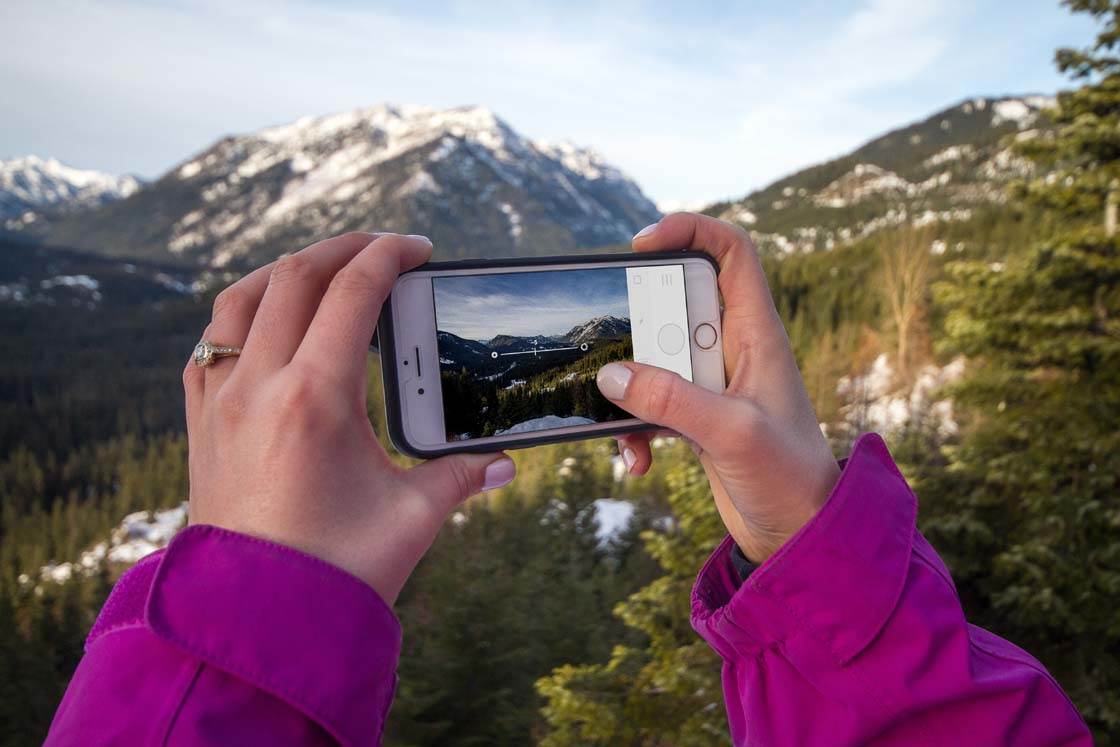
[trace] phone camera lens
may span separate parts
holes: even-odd
[[[425,391],[423,388],[419,388],[418,390],[418,394],[421,395],[422,395],[426,392]]]

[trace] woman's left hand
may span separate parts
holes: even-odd
[[[323,241],[253,272],[219,294],[204,340],[244,347],[240,357],[221,359],[204,369],[189,361],[184,372],[189,447],[190,523],[215,525],[281,543],[319,557],[363,579],[391,604],[434,539],[444,518],[469,495],[509,483],[515,475],[515,464],[503,454],[447,456],[407,470],[395,465],[377,440],[366,412],[367,354],[379,313],[398,274],[428,260],[432,246],[424,236],[353,233]]]

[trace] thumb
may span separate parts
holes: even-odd
[[[504,454],[464,454],[445,456],[413,467],[408,473],[410,482],[421,492],[437,502],[441,510],[447,512],[473,494],[502,487],[512,481],[516,474],[516,467],[512,459]]]
[[[734,408],[733,401],[686,380],[673,371],[643,364],[627,362],[607,364],[600,369],[597,376],[597,384],[605,397],[640,419],[676,431],[709,451],[731,414],[729,410]]]

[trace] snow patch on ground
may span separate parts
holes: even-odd
[[[593,502],[597,521],[596,536],[600,544],[604,544],[626,529],[635,513],[635,506],[630,502],[625,500],[607,499],[600,499]]]
[[[853,435],[866,431],[875,431],[885,435],[896,433],[931,420],[941,438],[949,437],[957,432],[957,424],[954,418],[952,400],[937,397],[942,388],[960,379],[964,372],[965,362],[964,357],[958,357],[943,367],[932,364],[924,365],[911,386],[900,386],[888,354],[878,355],[867,374],[841,378],[837,385],[837,393],[848,403],[840,409],[844,420],[841,428]]]
[[[496,431],[495,435],[516,434],[548,429],[569,427],[594,424],[594,420],[579,416],[562,417],[553,415],[544,416],[520,422],[507,429]]]
[[[176,532],[187,523],[187,505],[184,501],[180,506],[164,510],[135,512],[126,516],[112,532],[109,540],[100,542],[82,553],[78,560],[47,564],[40,569],[39,580],[58,583],[64,583],[76,574],[91,575],[98,571],[106,562],[110,564],[131,565],[153,552],[166,546]],[[21,583],[28,584],[32,579],[25,574],[20,577]]]

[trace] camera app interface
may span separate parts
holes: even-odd
[[[669,369],[688,379],[692,378],[683,265],[658,265],[433,277],[439,360],[447,441],[453,441],[599,423],[632,417],[600,395],[594,379],[599,368],[610,361],[632,360]]]

